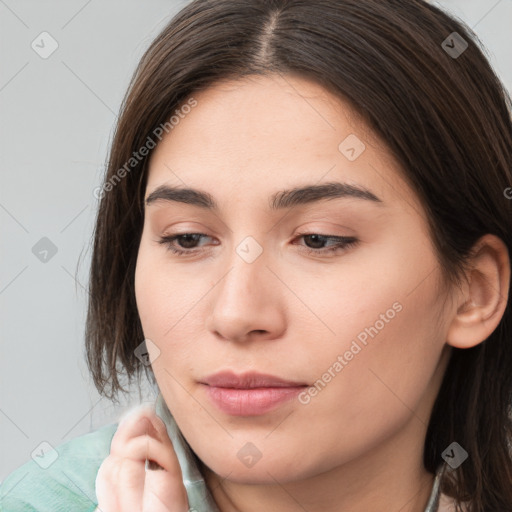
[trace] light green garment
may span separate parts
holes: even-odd
[[[98,470],[104,459],[109,455],[111,441],[117,429],[118,424],[110,424],[93,432],[74,439],[56,447],[58,458],[45,470],[33,460],[26,463],[10,474],[0,485],[0,512],[95,512],[97,505],[95,482]],[[220,512],[213,499],[198,468],[194,454],[179,430],[160,392],[156,400],[155,407],[157,415],[163,420],[179,461],[188,497],[190,510],[194,512]],[[437,473],[432,491],[425,512],[433,512],[438,511],[440,483],[443,467],[441,466]]]
[[[117,429],[118,424],[110,424],[90,433],[71,440],[56,447],[57,458],[46,470],[32,459],[7,476],[0,486],[0,512],[94,512],[98,504],[95,491],[95,482],[98,470],[105,458],[109,455],[111,441]],[[194,454],[180,432],[160,393],[155,402],[156,413],[164,422],[178,458],[182,472],[184,484],[187,491],[190,508],[198,512],[219,512],[194,459]],[[55,453],[49,452],[44,455],[43,459],[51,460]]]

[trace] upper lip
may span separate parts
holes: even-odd
[[[246,389],[268,387],[290,387],[307,386],[307,383],[287,380],[271,375],[255,372],[248,372],[241,374],[237,374],[231,371],[221,371],[205,378],[200,382],[215,387]]]

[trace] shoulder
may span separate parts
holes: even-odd
[[[88,434],[75,438],[47,451],[42,451],[40,456],[34,453],[34,459],[27,462],[9,474],[0,486],[0,512],[53,512],[57,510],[72,510],[76,512],[93,512],[96,507],[95,481],[97,473],[104,459],[109,455],[111,441],[117,429],[118,424],[110,424]]]

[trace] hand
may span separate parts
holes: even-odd
[[[121,421],[111,443],[110,454],[103,462],[99,469],[96,479],[96,493],[98,501],[98,508],[103,512],[188,512],[188,500],[179,463],[163,422],[151,409],[141,408]],[[146,472],[146,460],[148,460],[148,469]]]

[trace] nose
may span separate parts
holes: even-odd
[[[229,260],[226,272],[210,294],[210,312],[206,322],[206,328],[218,338],[228,341],[241,342],[270,339],[282,336],[286,325],[285,310],[282,300],[284,289],[275,275],[267,266],[268,261],[264,252],[252,262],[245,261],[233,250],[233,255]]]

